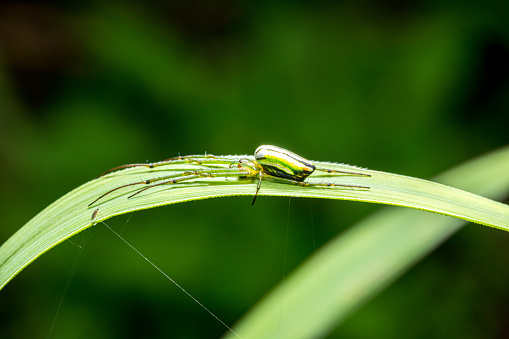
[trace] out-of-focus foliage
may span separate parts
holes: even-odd
[[[73,4],[14,2],[0,4],[0,174],[2,178],[0,243],[51,202],[104,170],[125,163],[158,160],[185,153],[246,154],[261,144],[275,144],[316,160],[344,162],[380,170],[427,178],[457,163],[507,143],[509,119],[509,5],[506,1],[436,2],[399,1],[238,3],[234,1],[146,2],[82,2]],[[282,279],[286,226],[289,222],[286,268],[288,272],[313,252],[312,224],[318,247],[376,207],[352,202],[291,200],[289,212],[287,198],[262,198],[252,207],[248,197],[202,201],[151,210],[113,219],[109,224],[228,324],[232,324],[259,298]],[[336,330],[331,337],[448,337],[481,338],[507,335],[508,269],[507,233],[471,224]],[[50,338],[218,337],[225,329],[102,226],[92,227]],[[47,337],[83,234],[49,252],[27,268],[0,292],[0,333],[7,338]]]

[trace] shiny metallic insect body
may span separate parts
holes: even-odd
[[[366,186],[326,183],[310,183],[305,181],[313,172],[318,171],[329,173],[338,173],[357,176],[371,177],[363,173],[334,170],[316,167],[312,162],[292,152],[276,146],[262,145],[255,150],[254,159],[242,158],[236,160],[225,157],[217,157],[212,155],[188,156],[181,156],[150,164],[139,164],[123,165],[109,170],[99,175],[102,176],[114,171],[127,168],[144,166],[150,168],[181,162],[193,163],[206,166],[217,164],[229,164],[229,168],[219,167],[213,167],[209,169],[185,171],[180,173],[133,183],[120,186],[105,193],[92,202],[90,206],[109,194],[119,189],[130,186],[143,184],[148,185],[127,197],[130,198],[152,187],[205,177],[259,177],[258,183],[252,204],[254,204],[261,186],[262,179],[266,176],[276,177],[294,184],[305,186],[320,186],[329,187],[333,186],[362,189],[370,189]],[[232,167],[237,167],[238,171],[232,171]]]

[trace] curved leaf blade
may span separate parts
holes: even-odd
[[[141,167],[131,168],[109,174],[86,183],[65,195],[42,211],[19,230],[0,247],[0,289],[25,267],[45,252],[66,239],[98,222],[123,213],[181,202],[216,197],[246,195],[254,195],[257,180],[250,178],[240,178],[236,169],[229,166],[240,158],[253,158],[249,156],[226,156],[220,158],[229,160],[213,164],[174,163],[152,169]],[[316,171],[308,180],[318,183],[328,182],[344,184],[369,186],[370,190],[348,189],[334,187],[326,188],[319,186],[298,186],[276,178],[264,180],[259,195],[306,197],[353,200],[398,205],[421,209],[452,216],[498,228],[509,230],[509,206],[457,189],[428,181],[387,173],[361,169],[345,165],[316,162],[319,167],[348,171],[355,171],[370,174],[372,177],[366,177],[323,174]],[[223,168],[232,177],[205,177],[178,183],[154,187],[131,199],[125,198],[139,190],[141,186],[130,186],[114,192],[92,206],[87,206],[103,193],[123,185],[191,170],[208,170]],[[91,217],[98,208],[97,216],[93,221]]]

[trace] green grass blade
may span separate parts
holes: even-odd
[[[465,224],[463,220],[406,209],[386,208],[374,214],[331,241],[286,280],[283,292],[279,286],[264,299],[235,326],[234,330],[245,338],[315,338],[324,336],[337,326],[364,303],[393,281],[413,264],[436,247]],[[507,196],[509,192],[509,147],[461,166],[437,177],[436,180],[497,199]],[[232,337],[229,332],[226,337]]]
[[[66,239],[98,222],[123,213],[181,202],[214,197],[246,195],[254,195],[257,180],[238,177],[236,168],[229,168],[229,162],[222,161],[215,164],[201,165],[186,163],[161,166],[151,170],[145,167],[139,167],[115,172],[86,183],[65,195],[37,215],[10,238],[0,248],[0,289],[26,266],[48,250]],[[418,179],[375,171],[363,170],[350,166],[317,162],[317,166],[346,171],[359,171],[373,175],[371,177],[345,176],[322,174],[314,174],[308,179],[313,182],[327,182],[369,186],[370,190],[314,187],[293,185],[278,179],[264,180],[259,195],[294,196],[352,200],[399,205],[445,214],[503,229],[509,230],[509,206],[450,187]],[[126,199],[129,195],[139,190],[140,186],[130,186],[114,192],[89,208],[88,204],[104,193],[121,185],[196,169],[208,170],[222,168],[232,177],[202,178],[169,185],[154,187],[131,199]],[[92,215],[98,207],[99,211],[95,219],[91,220]],[[232,162],[239,157],[230,156]]]

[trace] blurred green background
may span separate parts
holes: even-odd
[[[81,1],[71,4],[61,1],[0,3],[0,203],[1,243],[51,202],[110,167],[133,162],[156,161],[181,154],[252,154],[260,144],[275,144],[314,160],[340,162],[427,179],[455,165],[509,142],[509,1],[278,1],[244,2],[221,0],[215,1]],[[130,242],[230,326],[282,279],[287,221],[289,226],[286,274],[314,252],[313,227],[317,248],[375,209],[375,205],[338,201],[292,199],[289,207],[288,198],[261,197],[253,207],[249,196],[179,204],[117,217],[108,222]],[[92,228],[51,334],[53,320],[84,233],[79,234],[43,255],[0,291],[0,337],[6,338],[103,338],[217,338],[226,329],[100,224]],[[330,338],[451,338],[501,338],[509,336],[509,234],[477,225],[469,225],[331,333]]]

